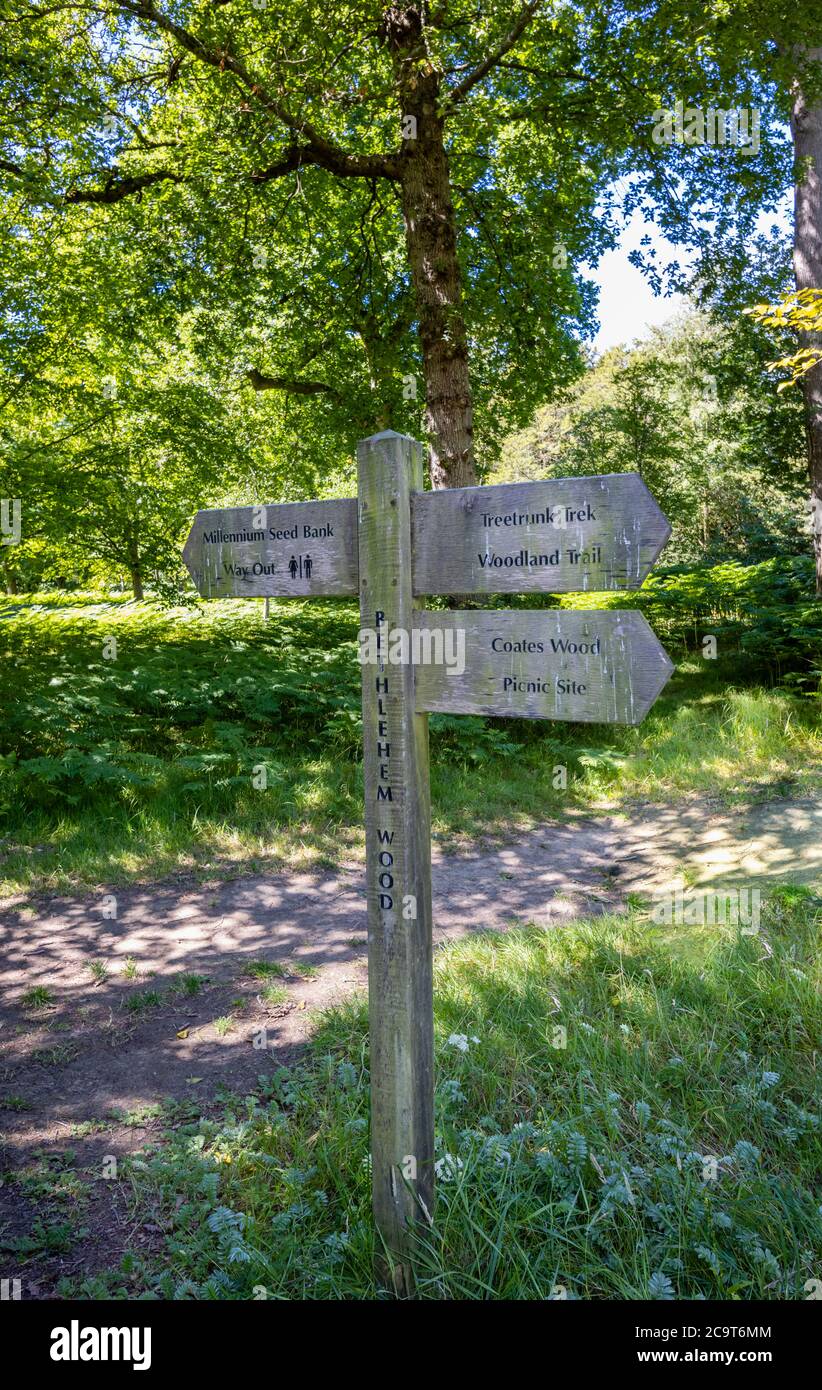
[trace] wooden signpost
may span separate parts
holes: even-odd
[[[641,613],[634,611],[512,610],[418,613],[416,630],[432,632],[429,650],[440,650],[452,660],[418,664],[416,680],[417,709],[428,711],[637,725],[658,696],[674,667]],[[461,636],[464,656],[456,661]],[[441,636],[439,648],[433,638]]]
[[[668,523],[637,475],[610,475],[424,493],[422,445],[389,430],[358,446],[358,498],[199,512],[182,555],[197,588],[206,597],[360,595],[367,892],[373,1206],[383,1274],[400,1295],[414,1290],[411,1262],[414,1228],[432,1222],[434,1193],[433,1015],[429,773],[427,713],[431,711],[634,724],[643,719],[674,667],[641,614],[635,611],[519,610],[426,611],[415,595],[594,590],[639,587],[671,533]]]
[[[442,594],[598,591],[640,587],[670,535],[670,526],[638,474],[613,474],[417,493],[412,512],[415,594]]]
[[[357,594],[357,502],[353,499],[262,505],[198,512],[182,556],[198,591],[206,598],[280,596],[300,597],[351,596]]]

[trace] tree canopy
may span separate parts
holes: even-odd
[[[7,0],[0,24],[8,58],[0,86],[0,186],[4,232],[4,493],[54,497],[33,530],[88,515],[100,482],[157,518],[158,538],[148,543],[147,564],[160,565],[180,511],[259,476],[287,497],[298,478],[334,489],[345,475],[356,438],[388,425],[428,439],[432,485],[470,483],[495,462],[505,438],[584,371],[580,342],[596,322],[595,292],[580,269],[614,244],[625,217],[638,208],[696,260],[660,272],[650,242],[636,258],[657,288],[691,286],[708,300],[750,281],[750,241],[762,212],[775,207],[795,177],[787,122],[815,6],[738,1],[530,0],[513,10],[495,0],[425,3],[239,4],[237,0],[103,0],[30,4]],[[691,111],[747,111],[751,121],[711,146],[695,126]],[[122,527],[94,544],[119,556],[130,545]]]

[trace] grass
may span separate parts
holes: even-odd
[[[66,1044],[47,1048],[38,1049],[31,1053],[31,1061],[45,1067],[58,1067],[66,1065],[77,1057],[79,1050],[75,1044]]]
[[[281,963],[262,960],[256,960],[248,963],[243,973],[255,979],[284,978],[289,973]]]
[[[414,1258],[422,1298],[802,1298],[822,1265],[818,1054],[822,1045],[818,936],[821,900],[795,886],[769,895],[757,936],[726,926],[655,926],[637,895],[627,911],[563,928],[479,935],[439,950],[436,960],[438,1204]],[[228,601],[166,613],[150,604],[62,601],[51,604],[0,600],[0,814],[0,892],[79,890],[185,871],[208,877],[339,860],[361,853],[362,800],[356,610],[348,603],[275,604],[267,625],[256,606]],[[148,1107],[118,1123],[166,1126],[159,1145],[122,1161],[117,1191],[132,1217],[166,1233],[163,1251],[127,1254],[120,1268],[62,1284],[64,1296],[225,1299],[274,1298],[385,1298],[373,1281],[368,1156],[368,1039],[364,1000],[321,1015],[308,1059],[283,1069],[261,1052],[259,1083],[250,1094]],[[431,720],[433,829],[442,844],[574,813],[594,814],[636,801],[677,802],[694,794],[731,804],[818,788],[822,734],[807,683],[767,684],[732,624],[722,636],[723,661],[705,661],[681,648],[677,674],[638,729],[434,716]],[[44,1204],[91,1199],[83,1176],[42,1165],[22,1179],[25,1193]],[[253,960],[244,969],[271,1007],[288,1002],[284,979],[316,975],[316,966]],[[205,976],[179,974],[166,990],[139,987],[123,1003],[135,1017],[205,988]],[[63,1249],[63,1225],[43,1211],[15,1253],[22,1259]],[[59,1067],[77,1055],[71,1043],[36,1053],[43,1067]],[[231,1034],[246,1000],[212,1022],[219,1036]],[[39,985],[23,1001],[31,1011],[50,1007],[52,991]],[[102,638],[117,635],[117,661],[102,659]],[[121,975],[137,982],[138,962],[129,956]],[[664,624],[669,595],[651,595]],[[90,978],[102,984],[107,966],[93,960]],[[691,622],[683,608],[671,635]]]
[[[7,1110],[17,1112],[25,1112],[32,1108],[31,1103],[23,1097],[15,1095],[0,1096],[0,1110]]]
[[[133,1014],[138,1015],[145,1013],[152,1009],[160,1006],[163,1002],[163,995],[160,991],[146,990],[132,994],[125,1000],[125,1008]]]
[[[763,905],[760,933],[748,937],[729,925],[655,928],[642,910],[594,919],[554,932],[534,928],[472,937],[439,951],[436,960],[438,1198],[433,1225],[417,1245],[416,1268],[420,1297],[440,1299],[645,1298],[800,1299],[822,1263],[820,1081],[816,1061],[822,1037],[822,999],[817,941],[822,902],[804,888],[775,890]],[[132,1212],[150,1211],[167,1234],[167,1248],[153,1258],[129,1254],[119,1271],[62,1286],[64,1295],[215,1299],[274,1298],[385,1298],[373,1282],[368,1161],[368,1043],[363,1002],[323,1014],[308,1062],[269,1072],[252,1095],[231,1097],[207,1111],[177,1106],[161,1144],[125,1162]]]
[[[33,1012],[50,1007],[53,1003],[55,997],[53,991],[46,986],[33,986],[24,993],[21,998],[21,1005],[24,1010]]]
[[[263,623],[258,606],[231,600],[169,611],[150,604],[0,601],[0,817],[0,893],[67,891],[189,872],[206,877],[281,867],[334,864],[363,852],[357,613],[349,602],[275,603],[272,622]],[[818,785],[822,745],[816,700],[793,689],[763,686],[750,657],[734,652],[723,663],[685,654],[666,691],[639,728],[431,716],[432,832],[443,844],[579,811],[595,814],[637,799],[667,801],[695,793],[729,801],[752,795],[798,793]],[[103,637],[117,635],[117,661],[102,659]],[[264,790],[254,770],[267,769]]]
[[[174,980],[169,987],[170,992],[190,997],[198,995],[207,981],[207,977],[194,973],[183,973]]]
[[[288,991],[283,985],[271,985],[263,988],[260,993],[259,997],[261,1002],[270,1006],[279,1006],[287,1002],[289,996]]]

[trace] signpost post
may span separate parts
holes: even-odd
[[[372,1185],[380,1271],[399,1295],[411,1294],[414,1228],[432,1221],[434,1190],[433,1019],[430,817],[427,716],[429,711],[632,724],[642,720],[674,668],[643,616],[636,611],[520,610],[425,611],[414,595],[597,590],[640,587],[670,535],[669,525],[637,474],[605,475],[424,493],[421,444],[388,430],[359,443],[358,498],[236,508],[198,513],[182,555],[199,592],[206,596],[360,596],[368,932]]]
[[[433,1004],[428,717],[416,711],[414,666],[390,661],[390,634],[413,629],[410,510],[412,491],[423,488],[422,445],[393,433],[366,440],[358,447],[359,545],[361,632],[372,638],[373,661],[363,667],[362,698],[366,849],[371,1106],[372,1198],[378,1240],[385,1244],[383,1264],[399,1292],[412,1289],[407,1234],[417,1222],[429,1221],[433,1207],[434,1149]]]

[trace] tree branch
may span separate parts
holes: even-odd
[[[101,171],[105,181],[101,187],[85,189],[81,188],[70,189],[62,197],[67,204],[111,205],[167,179],[179,185],[186,181],[184,176],[167,168],[149,173],[117,177],[119,170]],[[253,184],[262,185],[307,166],[315,165],[329,169],[340,176],[364,176],[361,169],[351,169],[345,160],[338,166],[319,154],[312,146],[289,146],[281,159],[266,168],[252,171],[250,177]],[[0,158],[0,171],[24,180],[28,172],[21,166]],[[393,179],[399,178],[399,171],[392,168],[386,176]]]
[[[174,37],[180,45],[202,62],[222,72],[230,71],[265,109],[275,116],[295,135],[306,142],[312,153],[311,162],[322,166],[337,174],[350,176],[399,178],[397,157],[384,155],[357,155],[346,152],[324,137],[306,120],[293,116],[284,104],[275,98],[264,86],[227,47],[210,48],[183,26],[155,8],[151,0],[116,0],[118,9],[155,26]]]
[[[384,177],[396,180],[400,178],[399,165],[393,158],[380,155],[374,156],[349,156],[340,151],[335,155],[319,151],[311,144],[295,144],[287,147],[280,159],[266,168],[252,171],[251,178],[253,183],[262,184],[284,176],[300,168],[312,165],[322,167],[341,177],[356,177],[371,178]]]
[[[525,6],[512,28],[495,50],[454,87],[449,92],[446,99],[449,105],[455,105],[462,101],[471,89],[486,76],[515,45],[541,5],[542,0],[531,0]]]
[[[272,390],[281,390],[291,394],[306,395],[327,394],[337,398],[339,393],[332,387],[324,383],[313,381],[298,381],[281,377],[270,377],[261,373],[255,368],[250,368],[245,375],[255,391]]]
[[[184,182],[182,177],[171,170],[161,170],[151,173],[124,177],[118,180],[112,172],[102,188],[85,190],[81,189],[70,190],[64,196],[67,203],[113,204],[145,188],[164,180],[170,180],[176,183]]]

